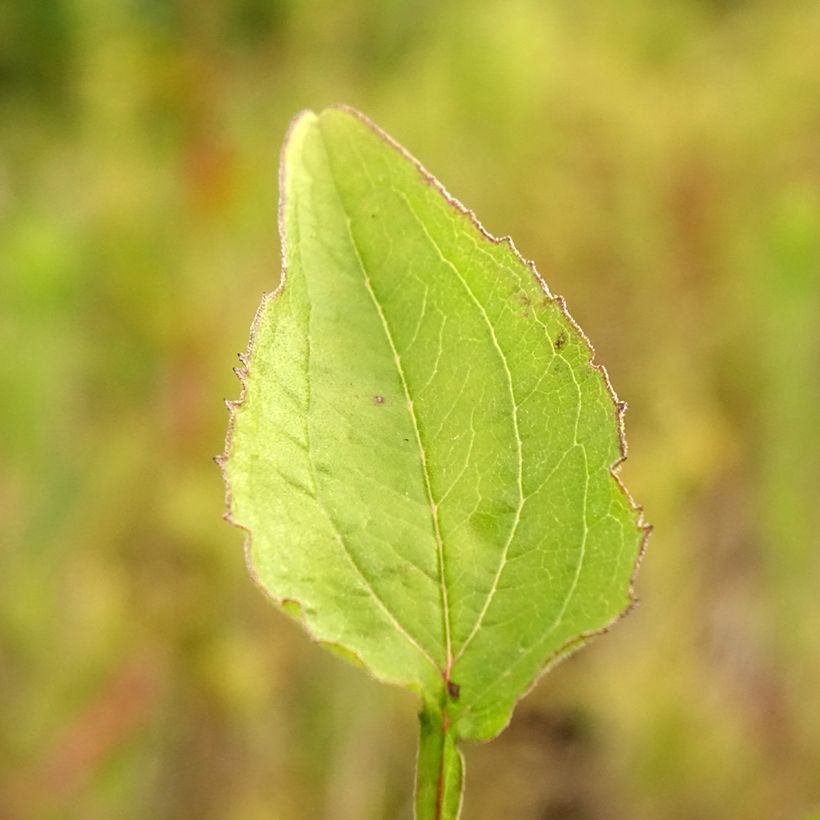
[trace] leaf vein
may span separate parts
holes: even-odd
[[[306,385],[305,410],[304,414],[306,450],[308,467],[313,485],[317,504],[330,525],[335,536],[349,562],[360,579],[365,589],[395,628],[421,655],[434,669],[438,670],[438,665],[432,657],[400,622],[378,593],[364,571],[355,558],[336,521],[325,503],[319,490],[318,482],[312,455],[310,428],[310,409],[312,398],[310,363],[312,359],[311,336],[311,314],[310,297],[306,301],[306,330],[305,363]],[[298,213],[296,223],[298,229]],[[298,240],[295,244],[298,247]]]
[[[404,392],[418,447],[421,468],[426,492],[430,506],[432,526],[436,544],[439,573],[439,584],[442,602],[446,670],[440,670],[448,677],[452,659],[450,617],[447,590],[443,544],[437,506],[433,494],[426,453],[408,384],[399,353],[384,311],[373,288],[371,279],[363,260],[352,229],[351,219],[344,205],[333,170],[333,164],[326,141],[323,141],[338,201],[346,221],[348,235],[352,249],[363,277],[363,282],[379,318],[389,346],[393,354],[398,376]]]
[[[516,444],[517,464],[517,486],[519,498],[512,526],[501,553],[501,557],[485,602],[475,624],[456,654],[454,662],[462,656],[477,633],[495,596],[500,578],[507,561],[510,547],[517,531],[525,501],[523,486],[523,449],[518,420],[518,407],[515,396],[512,374],[505,354],[500,344],[493,325],[483,305],[477,297],[454,263],[445,256],[441,247],[429,231],[426,225],[416,212],[411,202],[404,192],[394,189],[405,202],[409,211],[444,263],[451,269],[478,309],[487,326],[492,343],[498,354],[503,366],[507,382],[512,410],[512,421]]]

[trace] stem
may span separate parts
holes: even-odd
[[[458,820],[461,807],[463,788],[463,758],[456,745],[456,736],[448,718],[446,709],[440,710],[425,704],[420,719],[419,749],[417,767],[415,820]]]

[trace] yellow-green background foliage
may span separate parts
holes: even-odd
[[[13,0],[0,7],[0,510],[0,816],[14,818],[334,818],[408,818],[415,747],[415,704],[410,694],[386,689],[312,645],[253,588],[244,570],[240,534],[221,522],[224,489],[211,456],[221,451],[227,416],[221,400],[239,393],[231,371],[262,291],[274,287],[280,274],[275,213],[278,148],[295,111],[343,100],[363,110],[410,148],[497,233],[511,233],[593,339],[620,395],[629,402],[627,482],[656,527],[638,584],[643,605],[615,630],[548,676],[520,707],[508,732],[488,746],[469,748],[465,819],[576,820],[772,820],[802,818],[820,801],[820,3],[770,0],[489,0],[316,0]]]

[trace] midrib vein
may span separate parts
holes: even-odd
[[[430,508],[433,531],[436,544],[445,649],[445,668],[439,670],[448,681],[452,663],[451,625],[445,567],[444,550],[437,505],[433,495],[426,452],[422,439],[419,425],[409,387],[398,350],[382,306],[377,297],[354,235],[350,219],[336,181],[331,154],[319,124],[319,129],[337,199],[345,220],[349,240],[363,278],[364,284],[380,321],[387,341],[393,355],[398,376],[404,393],[416,440],[425,490]]]
[[[422,440],[414,405],[398,351],[382,308],[376,296],[351,230],[350,219],[347,223],[352,245],[364,278],[366,288],[382,323],[385,334],[391,349],[407,403],[408,411],[412,421],[428,500],[437,548],[442,605],[443,609],[446,661],[447,669],[450,669],[452,656],[448,594],[446,580],[443,542],[440,530],[438,507],[433,496],[425,448]]]
[[[333,532],[345,555],[367,591],[400,635],[404,637],[438,673],[439,668],[437,663],[400,622],[375,589],[364,571],[355,558],[353,553],[333,516],[328,509],[320,492],[312,455],[310,427],[310,409],[312,393],[311,366],[311,305],[310,294],[303,268],[300,264],[306,295],[306,343],[305,364],[306,382],[305,431],[307,461],[314,492],[314,497],[320,509],[330,525]],[[294,244],[298,248],[299,218],[297,202],[295,209],[295,223],[297,240]],[[302,257],[298,249],[296,252]]]

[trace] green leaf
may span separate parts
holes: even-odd
[[[362,116],[345,107],[297,116],[290,130],[282,157],[280,225],[285,266],[279,288],[262,301],[242,371],[243,399],[231,405],[232,420],[223,466],[229,491],[229,519],[246,530],[249,565],[262,589],[290,611],[298,604],[304,626],[316,640],[336,647],[383,681],[410,687],[422,698],[417,817],[457,817],[461,796],[462,765],[457,739],[490,739],[508,723],[515,704],[545,668],[620,617],[631,604],[631,580],[647,529],[612,469],[625,455],[620,405],[602,368],[591,363],[592,348],[563,305],[508,239],[495,239],[406,152]]]

